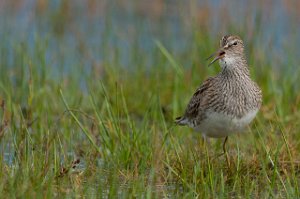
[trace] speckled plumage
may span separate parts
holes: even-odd
[[[260,89],[256,83],[250,79],[250,74],[244,52],[244,46],[242,40],[237,36],[232,36],[228,35],[223,37],[220,42],[220,48],[213,62],[219,60],[222,71],[214,77],[211,77],[204,81],[202,85],[196,90],[187,107],[183,116],[176,118],[176,123],[180,125],[187,125],[202,133],[204,135],[210,137],[225,137],[233,133],[241,132],[253,119],[260,108],[262,100],[262,94]]]

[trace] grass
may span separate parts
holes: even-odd
[[[252,76],[262,88],[264,96],[263,105],[257,117],[245,134],[231,136],[227,145],[232,166],[228,169],[224,156],[215,158],[222,150],[222,140],[212,140],[209,146],[201,141],[201,135],[186,127],[175,126],[172,120],[183,112],[189,98],[202,81],[220,70],[217,64],[207,69],[207,63],[201,58],[210,54],[216,45],[216,39],[204,31],[195,29],[192,47],[183,52],[173,52],[163,41],[153,40],[154,49],[150,52],[145,52],[136,45],[132,55],[130,68],[123,67],[118,49],[104,53],[112,55],[87,73],[84,69],[84,61],[73,67],[79,70],[62,71],[64,75],[53,78],[52,64],[46,61],[48,44],[47,38],[36,37],[33,52],[29,52],[28,43],[15,44],[11,52],[14,58],[11,64],[7,46],[3,45],[1,49],[0,74],[1,111],[0,146],[1,157],[0,166],[0,192],[2,197],[48,198],[55,197],[65,197],[70,198],[84,196],[91,198],[107,197],[134,198],[163,198],[223,198],[227,197],[256,198],[300,198],[299,188],[300,156],[300,115],[299,70],[294,70],[292,74],[286,71],[278,72],[270,70],[273,63],[253,46],[247,49]],[[183,67],[187,56],[191,61],[191,66]],[[108,46],[104,42],[102,52]],[[153,64],[148,68],[150,58]]]

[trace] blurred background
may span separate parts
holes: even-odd
[[[101,74],[101,65],[111,63],[129,69],[138,67],[141,62],[149,67],[155,67],[156,45],[154,41],[158,40],[177,57],[184,57],[182,64],[185,68],[192,65],[193,59],[186,57],[192,49],[196,47],[197,42],[204,48],[213,49],[217,47],[220,38],[225,34],[239,34],[245,41],[248,53],[254,53],[257,59],[263,56],[268,58],[271,63],[272,69],[288,71],[298,70],[297,59],[300,55],[297,45],[300,41],[300,14],[298,10],[300,2],[293,0],[255,1],[239,0],[234,1],[206,0],[190,0],[186,1],[174,0],[118,0],[114,1],[104,0],[71,0],[18,0],[10,1],[0,0],[0,12],[1,64],[11,68],[18,66],[18,49],[25,50],[28,56],[34,57],[36,46],[45,51],[43,63],[47,68],[51,68],[52,78],[58,78],[62,75],[67,74],[72,70],[80,70],[84,75],[96,72],[97,76]],[[207,46],[205,41],[196,41],[196,37],[199,33],[207,36],[204,40],[213,40],[213,47]],[[204,60],[208,54],[197,54],[199,60]]]

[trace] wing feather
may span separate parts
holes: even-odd
[[[175,123],[179,124],[180,125],[186,125],[192,121],[194,119],[199,116],[199,115],[203,109],[202,105],[206,103],[205,102],[207,98],[206,96],[209,91],[212,87],[212,82],[213,82],[215,78],[214,77],[210,77],[202,83],[202,84],[196,91],[193,95],[189,102],[185,111],[185,112],[184,116],[176,118]]]

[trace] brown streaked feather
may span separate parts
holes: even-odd
[[[206,79],[203,83],[196,91],[190,100],[185,111],[185,112],[184,116],[180,117],[178,117],[175,119],[175,123],[180,125],[184,125],[188,124],[185,122],[192,122],[193,118],[197,118],[195,117],[199,116],[199,111],[204,108],[201,106],[203,103],[203,99],[204,101],[206,97],[205,96],[207,92],[211,87],[212,89],[212,83],[214,79],[214,77],[209,77],[211,78]]]
[[[196,91],[192,97],[189,103],[185,112],[185,117],[187,117],[189,118],[197,116],[200,108],[201,108],[200,106],[202,103],[207,90],[210,88],[211,88],[211,84],[214,79],[215,78],[211,77],[209,78],[203,82],[203,83]]]
[[[227,39],[231,36],[229,35],[225,35],[225,37],[224,35],[220,41],[220,47],[224,47],[226,45],[227,41]]]
[[[175,118],[175,124],[182,125],[186,125],[187,124],[184,120],[186,119],[182,116]]]
[[[225,47],[228,43],[228,42],[233,40],[237,40],[241,43],[243,43],[243,42],[239,36],[233,35],[225,35],[225,37],[224,35],[220,41],[220,47]]]

